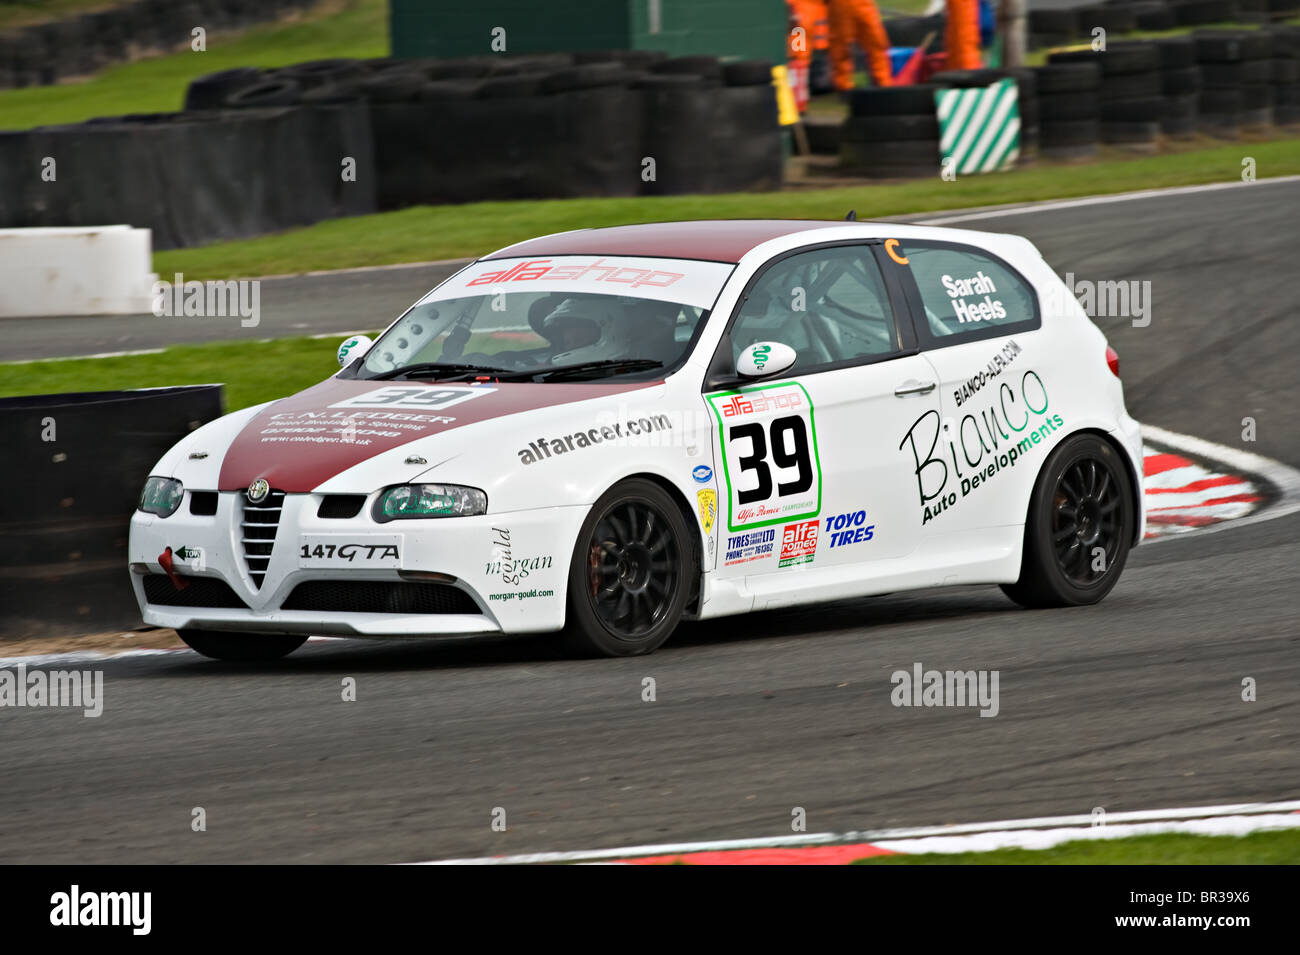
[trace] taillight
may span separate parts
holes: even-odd
[[[1108,367],[1117,378],[1120,377],[1119,362],[1119,358],[1118,354],[1114,348],[1108,345],[1106,349],[1106,359]]]

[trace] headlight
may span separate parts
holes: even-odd
[[[175,512],[183,499],[184,491],[182,482],[165,477],[151,476],[147,480],[142,491],[138,505],[139,510],[165,518]]]
[[[454,517],[479,515],[486,512],[487,496],[482,490],[462,486],[438,484],[416,484],[391,487],[380,494],[374,509],[374,518],[378,523],[401,519]]]

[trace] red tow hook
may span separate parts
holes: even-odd
[[[189,582],[180,575],[174,572],[172,548],[168,547],[158,556],[158,562],[170,579],[177,590],[184,590],[189,586]]]

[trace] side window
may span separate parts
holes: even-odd
[[[971,247],[912,243],[902,245],[911,273],[918,287],[925,314],[920,334],[934,345],[954,344],[961,341],[1038,328],[1040,320],[1036,296],[1031,286],[998,259]]]
[[[765,271],[751,289],[732,328],[733,358],[737,359],[743,349],[759,341],[777,341],[792,347],[798,355],[795,368],[799,371],[826,364],[887,355],[897,350],[895,323],[882,277],[868,246],[847,246],[811,250],[779,261]]]

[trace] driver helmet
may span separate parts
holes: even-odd
[[[563,365],[629,356],[631,352],[630,326],[613,302],[602,296],[566,298],[541,322],[543,335],[557,347],[564,350],[552,356],[552,364]]]

